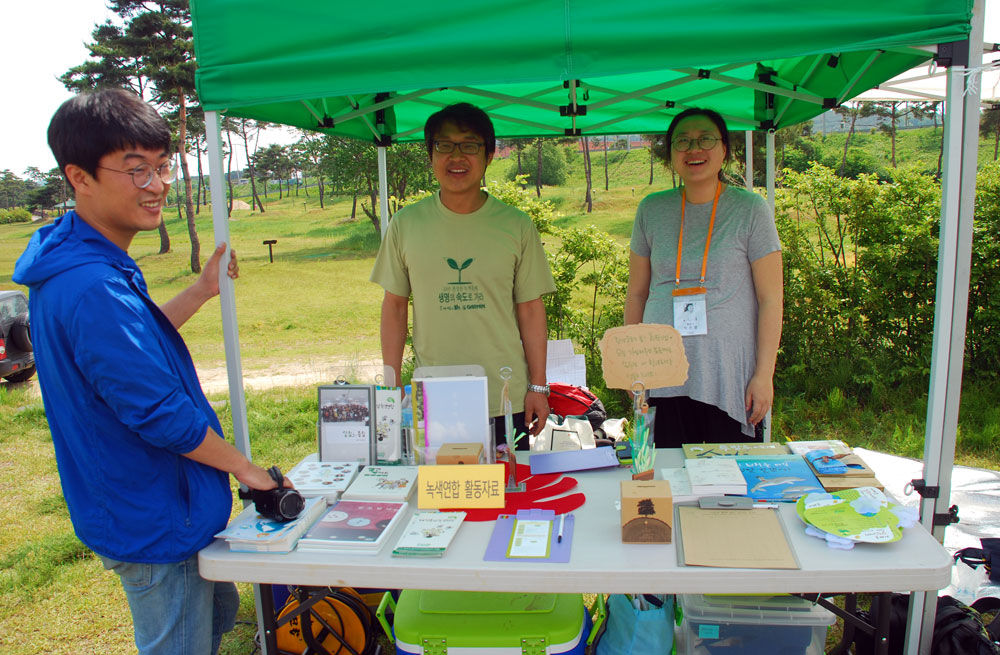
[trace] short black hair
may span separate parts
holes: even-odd
[[[496,140],[494,127],[491,120],[485,111],[469,103],[463,102],[447,106],[430,116],[425,123],[424,132],[425,142],[429,158],[433,156],[433,141],[445,123],[451,123],[460,129],[471,132],[482,138],[488,155],[494,155],[496,148]]]
[[[63,175],[67,165],[74,164],[95,177],[99,160],[109,153],[136,147],[170,151],[171,133],[166,121],[155,109],[133,93],[120,89],[104,89],[91,92],[83,92],[64,102],[54,114],[48,128],[48,143]]]
[[[716,126],[720,133],[720,139],[725,148],[723,163],[732,159],[732,151],[729,132],[724,118],[717,112],[712,109],[692,107],[681,112],[674,117],[669,126],[666,134],[665,145],[666,162],[669,164],[671,160],[672,150],[672,136],[678,124],[683,120],[689,117],[696,116],[703,116],[707,118]]]

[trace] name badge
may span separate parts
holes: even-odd
[[[673,291],[674,327],[683,336],[707,335],[707,309],[706,290],[702,287],[679,289]]]

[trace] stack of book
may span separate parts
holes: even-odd
[[[838,491],[851,488],[872,487],[883,489],[883,485],[876,479],[874,471],[845,442],[838,440],[816,440],[810,441],[787,442],[791,451],[802,456],[809,462],[819,481],[826,491]]]
[[[267,552],[286,553],[292,551],[300,538],[327,508],[326,500],[322,497],[307,498],[302,513],[294,521],[282,522],[268,519],[258,515],[253,504],[244,509],[225,529],[214,536],[227,540],[232,551],[247,552]]]
[[[396,529],[408,504],[395,502],[340,500],[317,521],[299,541],[298,548],[299,552],[320,552],[335,551],[376,554]]]
[[[446,512],[426,511],[416,513],[411,517],[393,551],[391,555],[401,557],[438,558],[443,556],[466,516],[466,512],[456,511]]]
[[[664,468],[658,470],[658,475],[659,479],[667,481],[670,487],[672,502],[675,503],[685,502],[698,499],[701,496],[693,493],[690,478],[686,468]]]
[[[721,456],[749,456],[772,455],[786,455],[790,452],[788,447],[784,444],[776,442],[754,443],[711,443],[681,444],[685,459],[697,459]]]
[[[330,502],[335,502],[343,492],[347,489],[358,473],[361,465],[357,462],[342,462],[316,461],[313,455],[303,460],[285,475],[286,479],[290,480],[298,491],[305,497],[323,496]]]
[[[698,497],[717,495],[747,495],[747,483],[734,457],[709,457],[702,459],[685,459],[685,465],[690,481],[691,493]]]
[[[350,485],[341,495],[342,500],[367,500],[397,502],[406,502],[412,495],[416,487],[418,467],[414,466],[367,466],[361,471]]]

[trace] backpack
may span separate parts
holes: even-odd
[[[550,393],[548,397],[548,401],[551,412],[563,417],[570,416],[585,416],[590,422],[593,429],[599,429],[608,416],[601,400],[588,390],[580,387],[562,383],[549,383]]]
[[[980,612],[949,596],[938,597],[930,655],[1000,655],[1000,646],[994,640],[1000,636],[996,631],[1000,626],[1000,619],[995,619],[989,629],[984,625]],[[909,596],[905,594],[892,594],[890,609],[889,644],[889,655],[902,655],[905,637]],[[874,651],[873,637],[859,630],[855,632],[854,643],[856,655],[871,655]],[[991,611],[1000,605],[980,602],[987,599],[980,599],[975,605],[982,611]],[[869,624],[873,618],[869,611],[860,610],[855,613]]]

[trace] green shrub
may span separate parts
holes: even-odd
[[[24,222],[30,222],[32,219],[32,215],[28,210],[21,207],[16,207],[8,209],[0,209],[0,224],[8,224]]]

